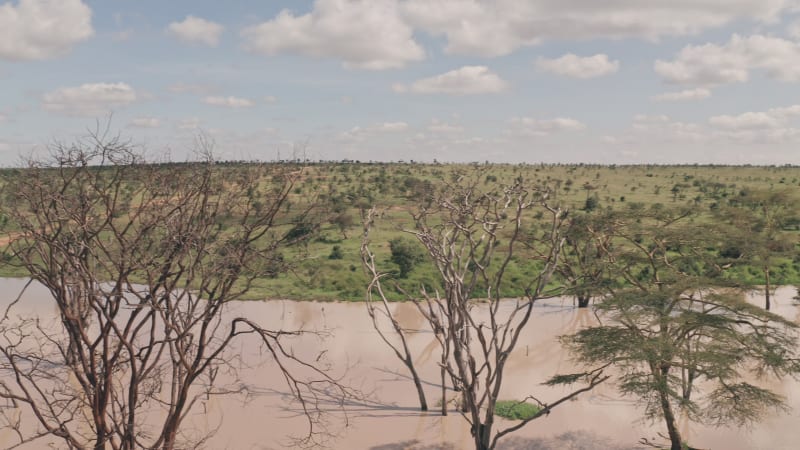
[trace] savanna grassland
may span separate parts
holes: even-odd
[[[301,245],[282,250],[278,260],[290,269],[256,281],[246,296],[253,299],[274,298],[309,300],[363,300],[368,279],[362,267],[360,248],[363,236],[362,213],[373,206],[377,209],[376,220],[370,235],[371,248],[375,253],[383,270],[392,274],[399,284],[412,291],[418,285],[436,285],[436,278],[428,261],[404,230],[414,226],[410,213],[424,204],[427,193],[450,180],[460,177],[476,177],[481,188],[489,190],[521,177],[529,184],[547,185],[552,190],[548,203],[570,210],[570,214],[595,214],[611,211],[634,216],[640,212],[671,208],[691,209],[709,229],[724,228],[720,211],[736,207],[753,214],[753,220],[767,220],[777,210],[782,216],[779,235],[794,248],[776,253],[771,263],[771,284],[800,284],[800,254],[796,251],[800,234],[800,166],[643,166],[373,163],[342,162],[338,163],[282,163],[271,166],[260,185],[266,193],[277,177],[292,177],[294,184],[282,215],[292,218],[292,234],[309,236]],[[536,267],[523,250],[517,252],[505,278],[503,296],[518,296],[526,278]],[[729,269],[729,276],[746,285],[765,284],[763,269],[751,261],[738,260]],[[240,163],[218,163],[216,169],[222,179],[235,176]],[[3,245],[16,235],[15,225],[5,213],[2,219],[4,230]],[[8,255],[0,273],[7,276],[24,276],[25,272],[15,266]],[[24,169],[9,169],[2,172],[3,183],[13,183],[15,177],[25,176]],[[15,199],[5,196],[3,209],[15,208]],[[708,251],[737,255],[735,249],[716,248]],[[404,298],[399,292],[389,292],[391,298]],[[401,256],[392,258],[392,244]]]

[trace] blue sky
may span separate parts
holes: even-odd
[[[110,119],[111,128],[156,157],[168,152],[175,159],[190,158],[199,134],[212,140],[219,159],[272,159],[298,152],[314,159],[531,162],[800,164],[800,3],[796,0],[604,0],[374,0],[250,1],[0,0],[0,165],[18,165],[21,155],[44,150],[55,142],[69,142]]]

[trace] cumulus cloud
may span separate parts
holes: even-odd
[[[535,64],[540,70],[556,74],[574,78],[585,79],[599,77],[615,73],[619,70],[620,62],[615,60],[613,61],[605,54],[599,54],[588,57],[581,57],[570,53],[554,59],[539,58]]]
[[[207,95],[213,93],[217,89],[214,87],[209,85],[185,83],[180,82],[171,85],[167,88],[170,92],[178,94],[185,94],[187,93],[199,95]]]
[[[747,112],[737,115],[720,115],[709,118],[709,123],[718,127],[731,130],[772,129],[776,129],[786,127],[790,119],[794,117],[800,116],[800,105],[794,105],[787,107],[773,108],[766,111],[754,112]]]
[[[552,119],[539,119],[528,117],[514,117],[509,122],[511,127],[508,131],[509,134],[538,137],[551,135],[551,134],[564,131],[579,131],[585,129],[586,125],[579,121],[571,118],[566,118],[560,117]]]
[[[167,32],[184,42],[191,43],[196,43],[214,47],[218,45],[221,35],[225,28],[220,24],[190,15],[188,15],[183,21],[170,23],[167,28]]]
[[[497,93],[506,90],[508,85],[504,80],[484,66],[466,66],[435,76],[416,81],[409,86],[402,84],[394,84],[393,90],[399,93],[410,92],[420,94],[439,94],[462,95]]]
[[[790,82],[800,81],[800,44],[781,38],[759,35],[744,37],[734,34],[727,44],[721,45],[709,43],[702,45],[691,45],[684,47],[672,61],[657,60],[654,66],[655,70],[667,83],[703,86],[707,87],[731,83],[745,82],[749,79],[750,71],[758,69],[766,71],[767,76],[774,79]]]
[[[402,3],[402,12],[409,22],[435,36],[444,36],[447,42],[446,51],[452,53],[485,56],[496,56],[508,54],[523,46],[534,45],[546,39],[563,39],[567,40],[605,38],[641,38],[653,40],[663,37],[690,35],[709,29],[723,26],[742,19],[770,22],[797,5],[794,0],[739,0],[734,2],[722,0],[695,0],[688,2],[677,2],[673,0],[649,0],[646,5],[628,0],[607,0],[600,2],[593,0],[562,1],[542,0],[409,0]]]
[[[14,2],[6,2],[0,6],[0,59],[17,60],[42,60],[65,54],[75,45],[90,38],[94,33],[91,22],[92,10],[80,0],[20,0],[16,7]]]
[[[790,37],[796,40],[800,39],[800,20],[795,20],[789,24],[786,28],[786,34]]]
[[[233,108],[248,108],[254,106],[255,102],[249,99],[232,96],[208,96],[203,99],[203,103],[214,106]]]
[[[410,62],[424,59],[425,53],[422,47],[413,39],[413,28],[400,17],[397,2],[393,0],[315,0],[312,11],[303,15],[294,15],[290,10],[283,10],[273,19],[245,29],[242,33],[246,48],[255,53],[270,55],[282,53],[293,53],[317,57],[334,57],[343,60],[346,67],[376,70],[399,68]]]
[[[463,126],[440,121],[435,118],[427,128],[429,132],[439,134],[456,134],[463,133],[465,130]]]
[[[157,128],[161,126],[159,119],[152,117],[138,117],[131,120],[129,124],[130,127],[141,128]]]
[[[199,118],[193,117],[191,118],[181,119],[177,124],[177,128],[180,130],[195,130],[200,128],[203,122]]]
[[[398,133],[407,131],[410,127],[408,123],[401,121],[389,122],[377,123],[371,126],[365,127],[357,126],[353,127],[349,130],[340,133],[337,137],[338,140],[355,142],[362,142],[368,138],[387,133]]]
[[[634,117],[630,129],[620,135],[603,137],[602,142],[619,151],[626,150],[651,151],[649,159],[660,162],[732,162],[761,164],[794,161],[797,157],[796,147],[800,142],[800,128],[797,123],[800,118],[800,104],[760,111],[752,111],[739,114],[713,116],[702,122],[684,122],[662,115],[638,115]]]
[[[711,96],[711,91],[704,88],[696,88],[673,92],[667,92],[650,97],[655,101],[662,102],[670,102],[689,101],[700,100],[708,98]]]
[[[401,122],[385,122],[376,126],[376,130],[386,132],[395,132],[406,131],[409,127],[408,123],[400,121]]]
[[[129,105],[139,99],[137,92],[129,85],[125,83],[91,83],[73,87],[66,87],[44,94],[42,98],[42,106],[47,111],[74,116],[85,116],[94,117],[104,115],[116,109]]]

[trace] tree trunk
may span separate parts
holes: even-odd
[[[97,439],[94,446],[94,450],[105,450],[106,448],[106,436],[104,431],[102,430],[98,430],[96,434],[96,439]]]
[[[447,416],[447,402],[446,379],[447,372],[446,367],[446,356],[443,351],[441,366],[441,416]]]
[[[491,428],[485,424],[480,423],[473,426],[473,430],[475,445],[476,450],[490,450],[491,439]]]
[[[590,296],[586,295],[580,295],[577,297],[578,303],[578,307],[581,308],[587,308],[591,299]]]
[[[670,450],[682,450],[682,440],[677,426],[676,419],[671,408],[667,392],[663,390],[659,394],[660,396],[661,404],[664,417],[666,423],[671,444]]]
[[[765,308],[768,312],[771,308],[770,295],[771,288],[770,271],[770,267],[764,267],[765,280],[766,284],[765,292]]]
[[[418,394],[420,406],[420,411],[428,411],[428,407],[423,387],[419,376],[414,367],[413,363],[410,359],[406,361],[407,368],[408,367]]]

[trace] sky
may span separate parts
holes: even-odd
[[[273,0],[265,1],[169,0],[0,0],[0,166],[12,166],[55,145],[74,142],[99,128],[109,130],[156,159],[191,160],[201,142],[212,143],[217,159],[271,160],[297,157],[326,160],[641,164],[800,164],[800,0]]]

